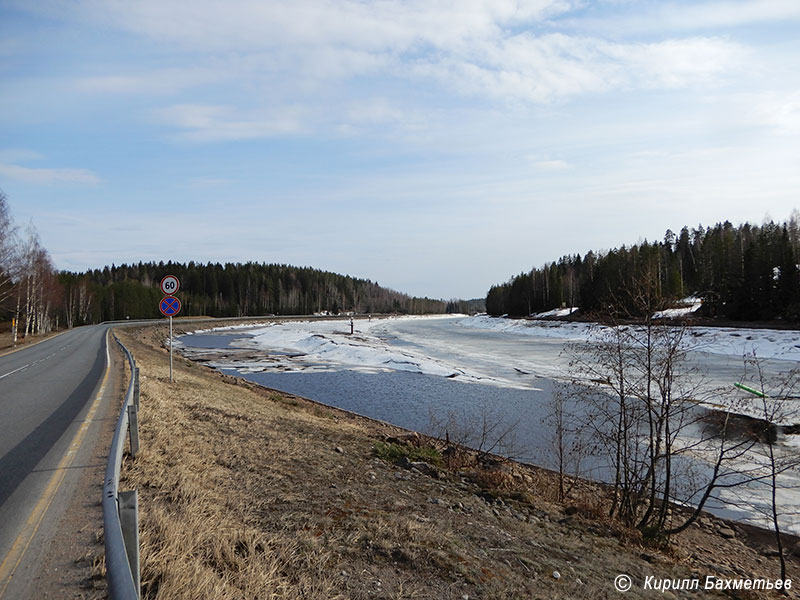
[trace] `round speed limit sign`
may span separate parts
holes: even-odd
[[[172,275],[166,275],[161,281],[161,291],[166,295],[174,295],[178,291],[180,287],[180,283],[177,277]]]

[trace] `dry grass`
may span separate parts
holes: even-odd
[[[12,330],[10,322],[0,322],[0,355],[7,353],[15,348],[19,348],[40,342],[61,332],[53,332],[39,336],[30,335],[26,337],[18,337],[17,344],[14,346]]]
[[[443,454],[456,470],[444,472],[441,480],[396,466],[375,453],[388,436],[403,433],[399,429],[232,379],[176,357],[176,383],[169,384],[167,355],[159,345],[164,335],[163,327],[118,332],[141,368],[140,456],[124,465],[122,487],[139,489],[143,598],[183,599],[490,598],[619,598],[612,584],[617,573],[627,573],[641,581],[645,576],[690,577],[692,566],[636,544],[591,514],[591,500],[568,512],[551,501],[556,491],[553,477],[508,463],[485,469],[465,455]],[[644,598],[653,593],[634,588],[625,598]]]

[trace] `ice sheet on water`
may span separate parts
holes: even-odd
[[[295,321],[257,325],[224,327],[206,331],[220,332],[241,329],[242,339],[238,341],[237,347],[263,351],[270,360],[260,361],[251,359],[244,363],[237,363],[236,367],[251,370],[278,369],[284,371],[295,371],[329,369],[337,367],[364,370],[405,371],[452,378],[467,382],[492,383],[492,378],[463,367],[410,350],[393,347],[371,331],[377,326],[387,324],[385,319],[358,320],[354,321],[354,334],[350,334],[350,323],[346,320]],[[403,319],[421,319],[434,317],[404,317]],[[222,366],[223,362],[214,362],[211,366]]]
[[[800,361],[800,332],[791,330],[780,330],[724,327],[692,327],[686,343],[695,351],[739,357],[755,353],[759,358],[792,361]],[[576,341],[589,340],[592,335],[604,328],[592,323],[528,320],[491,317],[484,314],[459,321],[461,326],[524,335]]]

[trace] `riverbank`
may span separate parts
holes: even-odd
[[[796,322],[781,320],[757,321],[737,321],[688,313],[683,316],[660,319],[659,322],[664,322],[670,325],[678,326],[685,325],[714,328],[764,329],[782,331],[800,331],[800,322]],[[626,324],[631,325],[639,325],[643,323],[643,319],[632,318],[626,319],[611,319],[602,315],[591,313],[584,314],[576,309],[568,309],[572,311],[564,315],[565,311],[554,310],[550,316],[542,314],[528,317],[501,317],[497,316],[492,318],[505,318],[517,320],[534,320],[585,323],[598,323],[608,325]]]
[[[123,468],[124,487],[140,490],[143,598],[615,598],[614,578],[625,572],[635,583],[626,598],[683,597],[681,592],[663,594],[641,588],[647,578],[777,577],[777,560],[769,557],[768,536],[758,541],[748,528],[707,517],[664,549],[647,546],[633,533],[606,521],[593,506],[591,487],[565,504],[555,502],[555,481],[551,473],[517,464],[479,464],[467,457],[447,465],[440,448],[399,428],[231,378],[176,356],[174,385],[168,382],[168,360],[163,345],[166,327],[119,331],[141,368],[142,399],[140,417],[142,453]],[[398,452],[412,459],[444,460],[433,471],[419,465],[413,469],[393,464]],[[791,559],[790,576],[797,573],[798,563]]]

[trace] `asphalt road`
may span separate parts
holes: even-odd
[[[44,515],[65,502],[63,495],[64,479],[55,475],[73,468],[73,458],[79,455],[82,443],[91,441],[91,436],[83,437],[88,428],[81,428],[101,388],[106,370],[106,324],[75,329],[40,343],[0,357],[0,598],[17,597],[15,590],[22,589],[20,579],[29,577],[38,547],[46,546],[47,523]]]

